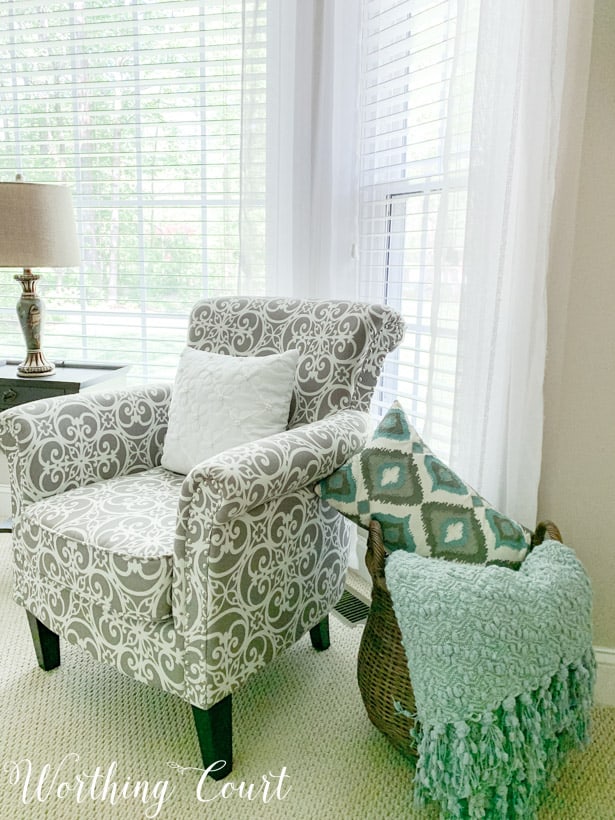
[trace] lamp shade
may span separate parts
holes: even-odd
[[[79,249],[70,188],[61,185],[14,182],[0,182],[0,267],[18,267],[28,269],[35,267],[66,267],[78,265],[80,261]]]

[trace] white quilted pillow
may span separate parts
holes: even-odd
[[[284,353],[258,357],[228,356],[185,348],[181,355],[171,401],[168,429],[163,448],[162,466],[171,471],[186,474],[198,463],[226,449],[283,431],[287,428],[291,399],[299,353],[295,349]]]

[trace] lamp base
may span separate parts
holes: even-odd
[[[27,352],[26,359],[17,367],[17,376],[34,378],[49,375],[55,372],[55,366],[47,360],[40,348],[41,331],[44,314],[44,308],[42,300],[36,292],[36,283],[39,278],[39,274],[33,274],[30,269],[24,269],[23,274],[16,274],[13,278],[22,284],[22,291],[17,306],[17,313],[25,339]]]
[[[28,377],[32,378],[54,374],[55,370],[54,364],[48,361],[42,351],[38,350],[36,351],[28,351],[26,359],[17,366],[17,375],[20,377]]]

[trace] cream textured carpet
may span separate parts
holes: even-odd
[[[434,818],[437,811],[416,812],[412,807],[410,766],[367,721],[355,680],[355,661],[362,628],[350,629],[332,617],[332,647],[323,654],[315,653],[307,636],[234,697],[235,750],[234,769],[228,781],[199,783],[202,769],[189,705],[132,681],[63,643],[63,666],[49,673],[38,670],[24,614],[11,600],[10,585],[9,537],[0,535],[0,814],[2,820],[108,818],[119,820],[156,816],[167,820],[269,818],[299,818],[307,820]],[[543,804],[539,820],[615,820],[615,709],[600,707],[595,710],[594,739],[587,752],[571,754],[561,778]],[[135,781],[146,781],[149,789],[147,803],[134,794]],[[238,789],[223,796],[220,790],[230,780]],[[268,792],[254,793],[265,777],[269,781]],[[79,792],[77,774],[88,774]],[[251,801],[245,789],[255,783]],[[116,803],[110,803],[115,783]]]

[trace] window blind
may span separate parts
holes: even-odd
[[[26,181],[68,184],[72,189],[83,262],[78,269],[43,271],[39,287],[47,312],[42,344],[49,359],[56,361],[131,362],[133,379],[170,378],[185,338],[189,307],[200,297],[265,292],[265,211],[267,19],[264,0],[66,0],[62,2],[3,1],[0,5],[0,179],[10,181],[20,172]],[[22,358],[24,344],[14,311],[20,288],[7,269],[0,271],[0,352],[6,357]]]
[[[364,0],[361,116],[359,233],[360,237],[359,292],[364,299],[381,300],[399,309],[406,320],[406,336],[399,350],[388,359],[375,402],[375,413],[382,414],[397,397],[432,448],[445,457],[449,454],[453,421],[467,195],[467,175],[474,87],[476,16],[468,12],[469,1],[462,19],[454,0]]]

